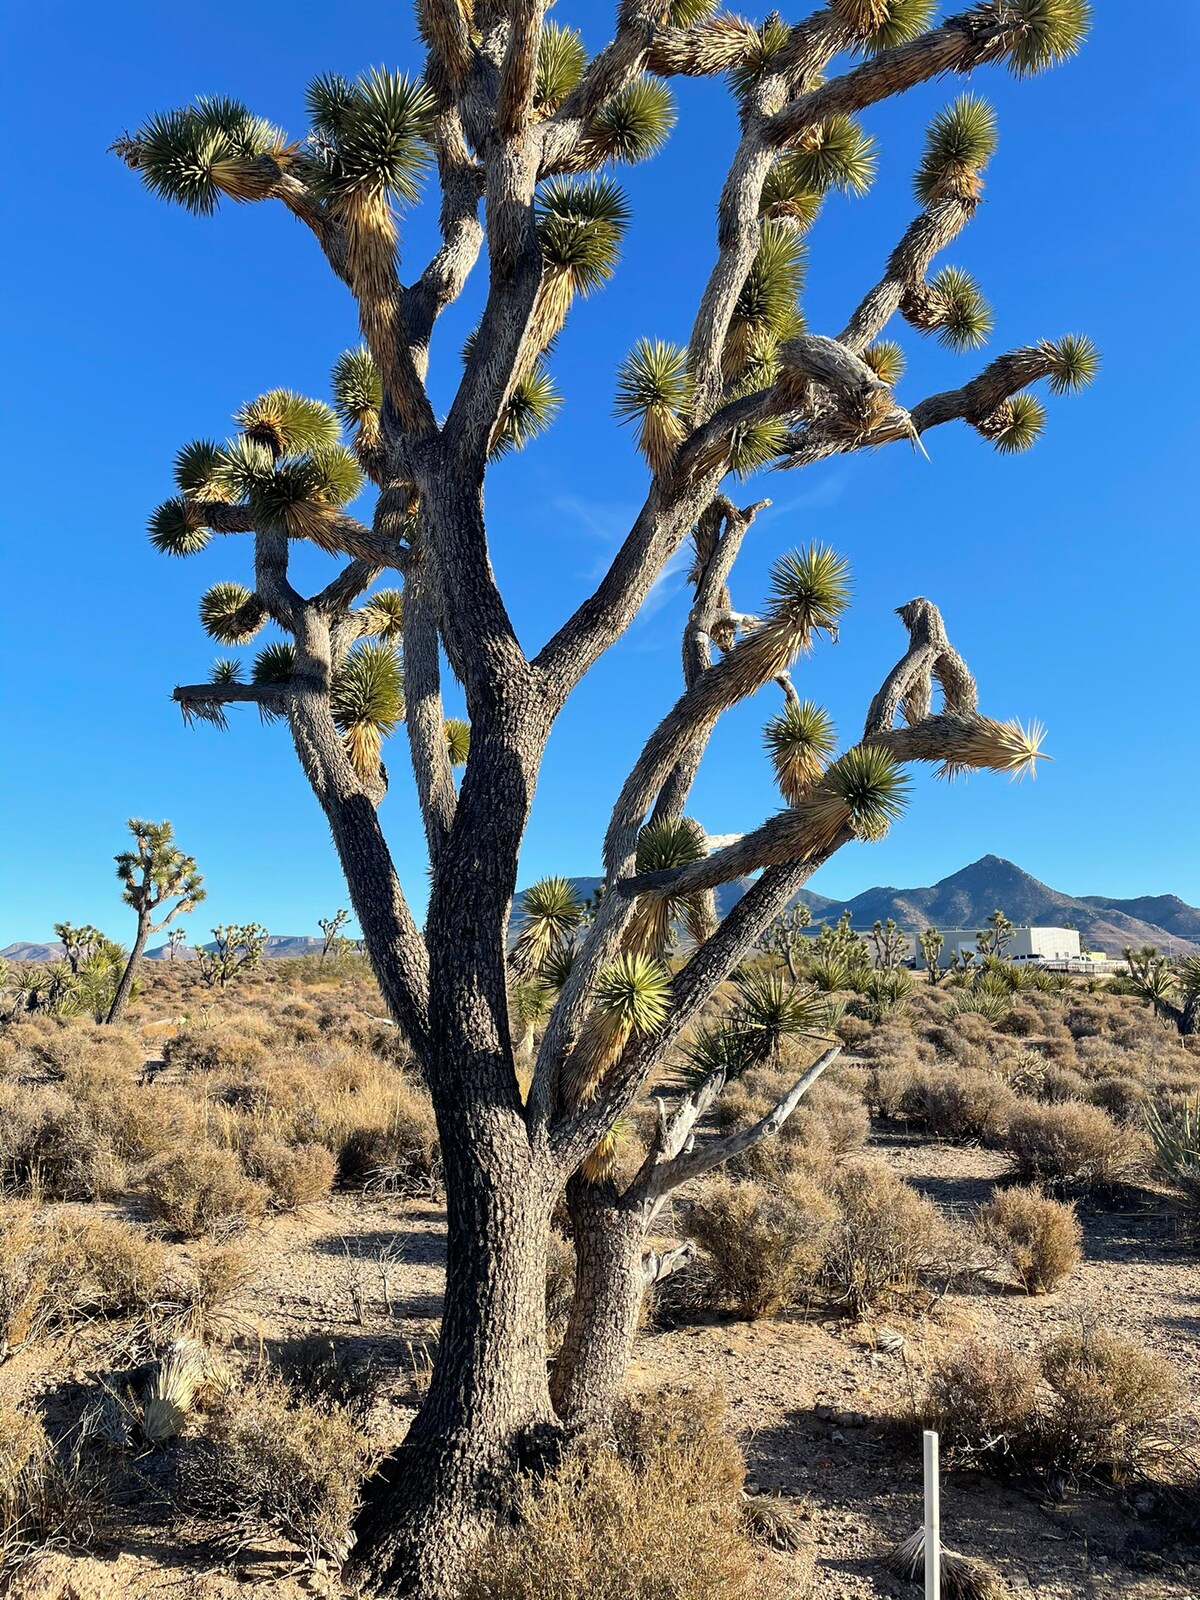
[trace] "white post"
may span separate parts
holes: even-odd
[[[923,1434],[924,1454],[924,1552],[925,1600],[940,1600],[941,1590],[940,1503],[939,1501],[938,1433],[927,1429]]]

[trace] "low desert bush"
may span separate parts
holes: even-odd
[[[1115,1075],[1098,1078],[1087,1086],[1086,1096],[1090,1103],[1098,1106],[1120,1123],[1136,1123],[1142,1116],[1149,1098],[1147,1089],[1134,1078]]]
[[[326,1146],[316,1143],[292,1145],[269,1133],[262,1133],[252,1138],[243,1155],[243,1163],[248,1174],[265,1185],[270,1194],[271,1204],[275,1209],[291,1211],[329,1196],[336,1172],[336,1160]]]
[[[334,1090],[321,1106],[321,1125],[317,1134],[334,1152],[339,1180],[344,1183],[383,1182],[404,1192],[428,1193],[439,1181],[441,1169],[439,1141],[432,1105],[426,1090],[393,1068],[357,1087]]]
[[[0,1397],[0,1590],[6,1591],[16,1572],[26,1561],[53,1544],[86,1545],[93,1531],[98,1502],[95,1490],[77,1465],[61,1459],[37,1415]]]
[[[231,1521],[249,1536],[275,1531],[299,1546],[310,1560],[343,1560],[349,1548],[352,1522],[358,1503],[359,1485],[370,1463],[370,1450],[357,1424],[339,1406],[302,1399],[279,1378],[266,1378],[230,1395],[210,1419],[204,1435],[189,1441],[179,1460],[178,1496],[182,1507],[195,1514]]]
[[[146,1190],[151,1218],[170,1232],[193,1239],[212,1232],[232,1230],[263,1214],[268,1197],[264,1187],[248,1178],[232,1150],[210,1146],[182,1149],[155,1165],[146,1177]]]
[[[856,1315],[909,1294],[925,1276],[944,1266],[948,1245],[948,1229],[937,1207],[879,1162],[852,1163],[838,1174],[834,1192],[840,1214],[829,1231],[819,1277],[831,1299]]]
[[[996,1190],[989,1202],[981,1208],[976,1221],[981,1237],[1004,1257],[1028,1294],[1050,1291],[1074,1270],[1081,1258],[1082,1230],[1072,1204],[1056,1201],[1032,1186]]]
[[[1023,1181],[1041,1181],[1056,1187],[1086,1190],[1105,1188],[1131,1177],[1143,1151],[1141,1138],[1131,1129],[1119,1126],[1097,1106],[1068,1101],[1062,1104],[1019,1104],[1011,1113],[1003,1143]]]
[[[0,1081],[0,1187],[60,1200],[91,1200],[118,1194],[125,1184],[125,1171],[110,1141],[63,1088],[55,1086],[31,1087]]]
[[[541,1481],[526,1480],[517,1491],[511,1520],[499,1527],[475,1557],[462,1600],[693,1600],[771,1600],[782,1594],[773,1556],[760,1555],[746,1533],[742,1510],[743,1461],[735,1443],[724,1430],[717,1397],[670,1390],[625,1403],[616,1419],[615,1440],[588,1441]]]
[[[1030,1355],[976,1341],[940,1359],[930,1375],[921,1420],[941,1433],[954,1457],[983,1466],[1008,1458],[1012,1466],[1069,1473],[1120,1475],[1132,1470],[1148,1438],[1164,1423],[1179,1402],[1179,1386],[1169,1362],[1136,1344],[1100,1329],[1085,1327],[1047,1342]]]
[[[994,1072],[976,1068],[933,1067],[924,1069],[914,1077],[901,1102],[901,1108],[939,1137],[949,1139],[996,1139],[1002,1135],[1015,1102],[1015,1096],[1006,1081]]]
[[[738,1315],[749,1320],[770,1315],[794,1302],[805,1284],[813,1282],[821,1267],[830,1233],[837,1216],[837,1205],[806,1175],[799,1171],[785,1178],[778,1189],[723,1175],[709,1181],[698,1192],[688,1208],[688,1231],[712,1261],[714,1291],[724,1303],[732,1305]]]
[[[266,1046],[256,1033],[241,1029],[231,1024],[217,1024],[207,1027],[185,1027],[163,1045],[163,1059],[166,1066],[184,1073],[211,1072],[237,1073],[263,1066],[269,1058]]]

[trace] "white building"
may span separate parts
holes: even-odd
[[[1013,929],[1006,942],[1004,952],[1006,959],[1024,962],[1053,962],[1078,961],[1081,957],[1080,936],[1078,930],[1056,927],[1023,927]],[[978,929],[941,929],[944,941],[939,958],[939,967],[948,968],[957,952],[978,954]],[[918,964],[924,964],[919,954],[919,945],[914,938],[913,943],[918,952]]]

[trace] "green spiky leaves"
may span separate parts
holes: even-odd
[[[1031,448],[1044,431],[1046,420],[1045,408],[1035,395],[1025,393],[1016,394],[1000,408],[995,420],[995,430],[988,433],[998,452],[1005,454],[1019,454]]]
[[[973,203],[982,190],[981,173],[995,151],[997,140],[997,121],[992,107],[979,97],[968,94],[960,97],[938,114],[930,125],[922,158],[914,178],[914,189],[918,200],[927,205],[945,197]]]
[[[876,149],[873,141],[851,115],[838,113],[806,131],[789,156],[793,181],[803,189],[821,195],[832,189],[860,195],[869,188],[876,170]]]
[[[879,380],[890,388],[898,382],[903,375],[906,363],[902,348],[898,343],[888,340],[879,340],[862,351],[862,359],[875,373]]]
[[[288,683],[294,674],[296,662],[295,644],[290,641],[275,641],[268,645],[256,655],[252,670],[252,681],[259,685]]]
[[[510,957],[510,963],[515,972],[527,979],[538,977],[554,952],[565,948],[584,918],[584,906],[570,880],[560,876],[552,876],[535,882],[522,896],[520,911],[520,930]]]
[[[149,525],[149,537],[152,544],[160,553],[180,557],[190,556],[204,549],[209,541],[210,533],[202,524],[196,510],[182,496],[164,502],[152,514]]]
[[[619,371],[614,413],[622,422],[633,421],[638,425],[637,444],[656,475],[666,471],[687,431],[683,416],[690,403],[691,388],[686,352],[680,347],[660,341],[641,340],[635,347]]]
[[[346,427],[361,427],[376,417],[382,405],[382,384],[372,356],[364,346],[344,352],[338,359],[332,372],[332,387],[335,411]]]
[[[275,527],[293,537],[309,537],[322,544],[324,526],[330,513],[347,504],[362,489],[363,473],[355,457],[340,444],[322,445],[303,454],[277,455],[275,445],[244,435],[228,443],[221,451],[214,478],[232,500],[247,503],[261,524]],[[325,408],[326,417],[332,422],[332,413]]]
[[[806,232],[815,221],[823,201],[823,195],[809,187],[806,181],[807,171],[803,166],[799,166],[791,154],[785,154],[774,162],[764,183],[760,204],[760,215],[774,219],[786,220],[799,232]]]
[[[586,127],[586,143],[590,159],[634,164],[646,160],[657,152],[669,136],[676,119],[674,101],[668,88],[661,80],[647,75],[636,80],[617,93]]]
[[[214,661],[210,672],[209,681],[214,684],[227,686],[239,682],[241,666],[239,660],[228,658],[218,658]]]
[[[547,21],[539,37],[534,99],[538,109],[547,115],[552,115],[582,79],[587,63],[587,55],[580,34],[574,30]]]
[[[220,644],[234,646],[249,642],[266,622],[266,609],[256,595],[239,582],[219,582],[206,591],[199,603],[199,616],[202,625],[210,636]]]
[[[667,13],[667,18],[670,25],[676,28],[690,28],[712,16],[717,7],[717,0],[670,0]]]
[[[764,77],[769,75],[773,66],[787,46],[790,36],[790,27],[778,13],[772,13],[758,30],[758,48],[730,72],[730,79],[734,92],[742,99],[752,94]]]
[[[220,480],[219,468],[221,457],[220,448],[210,440],[197,440],[181,448],[175,457],[173,474],[180,491],[189,499],[220,501],[229,497]]]
[[[448,718],[443,721],[449,759],[452,767],[457,769],[465,766],[469,757],[471,728],[468,720],[460,718]]]
[[[339,429],[337,418],[329,405],[285,389],[273,390],[242,406],[235,414],[234,419],[248,440],[264,446],[275,456],[312,452],[329,449],[339,442]]]
[[[937,0],[885,0],[886,16],[875,25],[865,42],[869,53],[874,54],[897,47],[916,38],[929,27],[937,8]]]
[[[929,284],[931,302],[937,314],[936,335],[939,341],[957,351],[974,348],[984,343],[990,334],[994,323],[992,310],[971,275],[956,267],[945,267]]]
[[[849,563],[828,546],[813,544],[803,551],[788,552],[771,568],[770,581],[771,606],[768,625],[786,626],[800,641],[799,650],[808,649],[815,634],[822,633],[836,639],[841,616],[850,603],[851,586]]]
[[[517,380],[492,441],[489,454],[493,458],[524,448],[531,440],[549,428],[563,401],[544,362],[539,359],[530,370]]]
[[[349,757],[359,775],[368,782],[379,773],[381,742],[403,718],[405,710],[402,665],[394,647],[380,641],[367,640],[358,643],[334,672],[331,685],[331,707],[334,719],[343,735]]]
[[[1100,365],[1100,354],[1093,341],[1084,335],[1069,334],[1055,342],[1044,342],[1042,348],[1051,365],[1048,383],[1050,390],[1056,394],[1074,393],[1089,385],[1097,375]]]
[[[390,588],[378,591],[367,598],[362,608],[362,617],[369,634],[390,644],[402,638],[404,611],[403,593],[398,589]]]
[[[723,373],[727,381],[742,377],[752,365],[765,369],[758,375],[769,383],[769,357],[781,342],[799,331],[801,324],[798,300],[804,281],[804,250],[796,231],[783,219],[763,222],[759,250],[738,296],[723,352]]]
[[[879,745],[861,744],[849,750],[828,768],[817,791],[822,803],[817,812],[826,806],[838,812],[857,838],[872,841],[880,840],[904,811],[910,787],[908,778],[889,753]]]
[[[1008,45],[1007,54],[1010,70],[1017,76],[1029,76],[1060,64],[1078,52],[1090,28],[1092,12],[1087,0],[994,0],[1001,22],[1011,30],[1012,42]]]
[[[640,954],[626,953],[601,973],[596,984],[594,998],[597,1011],[634,1036],[647,1033],[664,1021],[669,1009],[670,977],[658,961]]]
[[[332,198],[393,196],[412,203],[418,196],[420,180],[428,163],[427,142],[435,113],[435,98],[421,81],[383,69],[376,69],[352,82],[333,73],[316,79],[308,90],[307,104],[313,127],[312,181],[319,191]]]
[[[584,179],[554,179],[544,185],[539,196],[537,228],[539,246],[547,268],[570,275],[572,291],[586,295],[609,279],[617,265],[621,240],[629,218],[629,208],[621,189],[609,179],[591,177]]]
[[[789,805],[794,806],[821,776],[836,747],[836,733],[828,712],[811,701],[790,702],[783,711],[769,721],[764,731],[764,743],[772,765],[780,792]]]
[[[204,98],[194,106],[159,114],[149,119],[131,140],[118,142],[117,150],[138,170],[149,191],[198,215],[210,215],[223,195],[239,202],[263,198],[295,154],[282,133],[266,121],[251,115],[243,104],[226,98]]]

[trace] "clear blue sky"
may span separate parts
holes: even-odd
[[[169,817],[207,874],[211,899],[193,925],[256,918],[278,933],[306,931],[346,897],[323,820],[279,727],[262,728],[248,708],[225,733],[182,726],[170,688],[205,676],[216,650],[196,621],[197,596],[216,578],[246,578],[249,551],[226,539],[187,563],[156,556],[144,537],[147,514],[169,492],[172,453],[193,436],[223,437],[234,406],[276,384],[322,394],[336,354],[357,340],[352,308],[301,228],[278,207],[229,207],[207,220],[158,204],[104,147],[150,112],[208,93],[232,94],[299,135],[305,85],[318,71],[419,66],[412,14],[397,4],[66,4],[7,7],[7,385],[3,664],[3,877],[0,940],[45,938],[63,915],[127,935],[111,865],[128,814]],[[929,462],[902,446],[748,484],[746,500],[771,495],[737,572],[735,604],[754,610],[770,563],[786,547],[819,538],[846,552],[856,572],[856,599],[837,648],[823,647],[797,678],[853,738],[870,696],[903,644],[892,608],[917,593],[935,598],[980,681],[985,710],[1045,720],[1055,764],[1019,788],[982,775],[952,788],[921,779],[906,818],[882,845],[845,850],[812,885],[839,897],[876,883],[927,884],[988,851],[1008,856],[1060,889],[1121,895],[1173,891],[1200,903],[1196,707],[1200,554],[1193,490],[1197,429],[1195,76],[1200,25],[1193,7],[1148,0],[1136,8],[1103,3],[1087,50],[1072,64],[1024,84],[993,68],[974,78],[999,109],[1001,141],[978,218],[945,259],[973,270],[997,308],[993,351],[1079,329],[1103,348],[1101,380],[1080,398],[1049,401],[1049,432],[1030,455],[1005,459],[961,426],[928,436]],[[621,177],[637,209],[619,277],[605,295],[574,310],[554,365],[568,403],[554,432],[493,472],[488,501],[495,560],[523,640],[532,651],[595,581],[641,500],[645,478],[628,432],[611,420],[612,373],[637,336],[684,338],[713,249],[713,206],[734,130],[723,86],[683,83],[677,135],[654,163]],[[522,874],[596,871],[603,822],[642,738],[675,697],[685,593],[679,571],[663,580],[627,640],[603,662],[561,721],[545,765]],[[963,88],[952,79],[867,114],[882,149],[877,185],[866,201],[831,203],[811,237],[809,325],[836,332],[912,214],[908,183],[928,117]],[[719,730],[693,808],[713,833],[751,827],[776,805],[758,735],[775,702],[766,693]],[[425,883],[404,747],[393,741],[385,818],[404,880],[418,902]],[[973,372],[988,356],[955,357],[901,328],[910,363],[900,396],[911,403]],[[477,284],[441,331],[436,400],[445,406],[479,302]],[[602,44],[610,8],[563,1],[555,15]],[[425,259],[431,225],[418,215],[403,224],[407,264]]]

